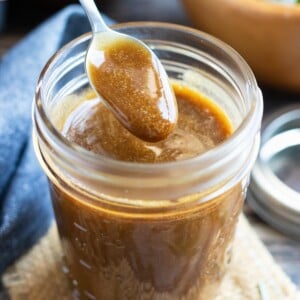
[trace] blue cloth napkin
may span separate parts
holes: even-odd
[[[57,50],[66,43],[76,37],[90,30],[90,26],[86,17],[79,5],[73,5],[64,9],[45,22],[17,45],[0,61],[0,275],[11,264],[35,243],[47,230],[53,217],[51,204],[48,193],[47,180],[36,159],[33,149],[31,137],[31,105],[39,74],[42,68],[50,57]],[[110,19],[106,19],[107,23],[112,23]]]

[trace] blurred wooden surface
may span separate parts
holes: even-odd
[[[293,239],[282,234],[275,230],[259,218],[256,215],[246,204],[244,207],[244,211],[249,221],[254,229],[268,249],[273,256],[275,260],[282,268],[285,272],[297,286],[300,290],[300,242]]]

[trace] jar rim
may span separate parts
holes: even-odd
[[[251,106],[242,122],[230,137],[215,147],[195,157],[179,161],[155,163],[156,164],[119,161],[100,154],[96,154],[81,147],[67,140],[54,126],[48,116],[43,106],[41,94],[42,84],[47,73],[51,66],[63,56],[66,51],[90,39],[92,33],[87,33],[80,36],[68,43],[55,53],[48,61],[42,70],[38,82],[36,93],[34,114],[38,113],[46,127],[47,132],[51,138],[53,138],[63,151],[83,162],[93,169],[98,170],[99,163],[110,168],[116,167],[120,170],[142,171],[145,173],[159,172],[161,170],[170,170],[177,168],[190,166],[201,163],[202,166],[210,166],[215,160],[216,156],[221,158],[226,154],[239,146],[243,137],[249,135],[249,132],[254,132],[253,137],[259,131],[263,107],[262,100],[262,96],[253,73],[249,66],[241,56],[232,48],[220,40],[208,34],[186,26],[174,24],[157,22],[130,22],[126,23],[121,23],[111,26],[115,29],[128,28],[149,27],[161,28],[179,31],[190,34],[205,40],[221,49],[234,60],[238,62],[240,66],[247,83],[247,97],[251,98]],[[224,151],[227,149],[232,149],[229,151]]]

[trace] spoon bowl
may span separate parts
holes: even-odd
[[[91,85],[102,100],[114,114],[121,124],[133,134],[139,138],[149,142],[156,142],[164,139],[172,132],[176,125],[178,112],[176,100],[166,72],[160,61],[147,45],[134,37],[119,33],[111,29],[106,25],[93,0],[79,0],[87,14],[90,21],[93,33],[93,37],[86,56],[86,71]]]

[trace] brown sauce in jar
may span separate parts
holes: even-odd
[[[60,234],[71,281],[78,299],[117,300],[138,300],[142,299],[159,300],[207,300],[213,298],[230,258],[230,248],[236,222],[241,209],[243,198],[241,188],[239,184],[215,199],[171,213],[158,213],[130,214],[112,210],[101,206],[101,200],[92,202],[82,196],[70,193],[68,187],[52,182],[51,187],[52,197]],[[140,140],[125,129],[115,118],[102,102],[98,100],[92,92],[86,92],[77,97],[78,107],[56,124],[67,139],[93,152],[118,160],[149,163],[155,163],[188,159],[214,147],[230,136],[233,130],[229,121],[225,114],[216,104],[190,88],[174,83],[174,89],[178,104],[179,117],[175,130],[164,140],[157,143],[151,143]],[[197,195],[190,195],[190,199],[198,200]]]
[[[134,136],[121,125],[107,107],[91,93],[88,97],[92,99],[84,102],[73,112],[64,125],[63,133],[67,139],[89,150],[118,160],[149,163],[175,161],[194,157],[205,151],[211,149],[231,135],[232,129],[231,125],[227,117],[217,105],[197,92],[193,90],[178,84],[174,84],[173,87],[177,100],[179,113],[177,125],[171,134],[165,140],[155,143],[146,142]]]
[[[152,56],[148,49],[133,40],[127,38],[107,39],[103,38],[100,43],[101,47],[95,49],[94,57],[90,61],[88,65],[88,71],[90,79],[96,91],[105,101],[114,115],[128,131],[143,140],[151,142],[156,142],[164,139],[174,130],[177,120],[177,106],[175,97],[168,81],[167,74],[164,79],[165,72],[159,64]]]

